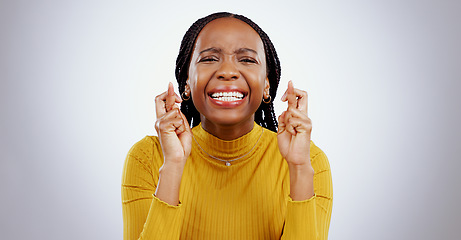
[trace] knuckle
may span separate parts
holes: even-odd
[[[171,119],[171,116],[168,116],[166,115],[164,116],[158,120],[157,121],[156,125],[158,125],[158,129],[161,131],[163,131],[168,128],[168,126],[174,122],[174,119]]]
[[[158,120],[158,127],[160,131],[164,130],[165,128],[165,124],[166,126],[165,121],[160,120],[159,122]]]

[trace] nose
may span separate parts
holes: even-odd
[[[218,79],[223,80],[235,80],[239,78],[240,78],[240,74],[239,70],[238,70],[235,62],[231,59],[225,59],[220,65],[218,70],[217,71],[217,75]]]

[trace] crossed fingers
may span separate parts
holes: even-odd
[[[179,109],[178,105],[175,103],[181,103],[182,101],[180,97],[174,92],[173,84],[170,82],[168,86],[168,90],[157,96],[156,96],[155,100],[156,114],[157,119],[158,119],[162,118],[165,114],[173,109]]]
[[[283,95],[281,100],[284,102],[288,102],[288,108],[293,108],[297,109],[301,111],[307,115],[308,108],[308,104],[307,97],[308,97],[307,92],[299,89],[294,88],[293,85],[292,81],[289,81],[287,89]]]
[[[282,97],[282,101],[288,103],[287,110],[282,113],[278,118],[279,122],[279,133],[286,131],[295,136],[298,133],[309,133],[311,130],[311,122],[307,114],[308,106],[307,96],[307,92],[293,87],[293,82],[289,81],[287,90],[285,92]]]

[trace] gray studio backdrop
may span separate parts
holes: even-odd
[[[334,184],[334,205],[329,239],[459,239],[460,207],[460,132],[461,30],[460,1],[266,1],[254,2],[237,0],[220,3],[213,1],[33,1],[0,1],[0,183],[0,239],[122,239],[122,222],[120,189],[121,173],[126,153],[133,144],[144,136],[154,134],[154,96],[166,90],[168,81],[174,81],[174,63],[182,36],[193,21],[212,12],[229,11],[244,14],[259,24],[273,40],[282,62],[282,79],[276,105],[277,115],[287,106],[279,101],[288,81],[293,80],[296,87],[309,91],[309,115],[313,121],[313,139],[326,153],[330,161]]]

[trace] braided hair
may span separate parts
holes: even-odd
[[[275,99],[276,93],[280,79],[281,71],[280,62],[273,44],[266,33],[254,22],[244,16],[225,12],[218,12],[197,20],[188,30],[185,34],[182,40],[179,53],[176,62],[175,74],[179,87],[179,92],[182,93],[185,91],[186,82],[188,78],[189,65],[197,37],[206,24],[216,19],[228,17],[238,19],[246,23],[254,29],[259,35],[263,43],[265,52],[266,60],[267,77],[269,81],[270,85],[269,93],[272,99]],[[270,103],[262,103],[255,113],[255,122],[261,126],[273,131],[276,132],[278,125],[272,100]],[[181,110],[187,119],[191,127],[197,126],[200,122],[200,114],[195,107],[192,98],[188,101],[183,101],[181,104]]]

